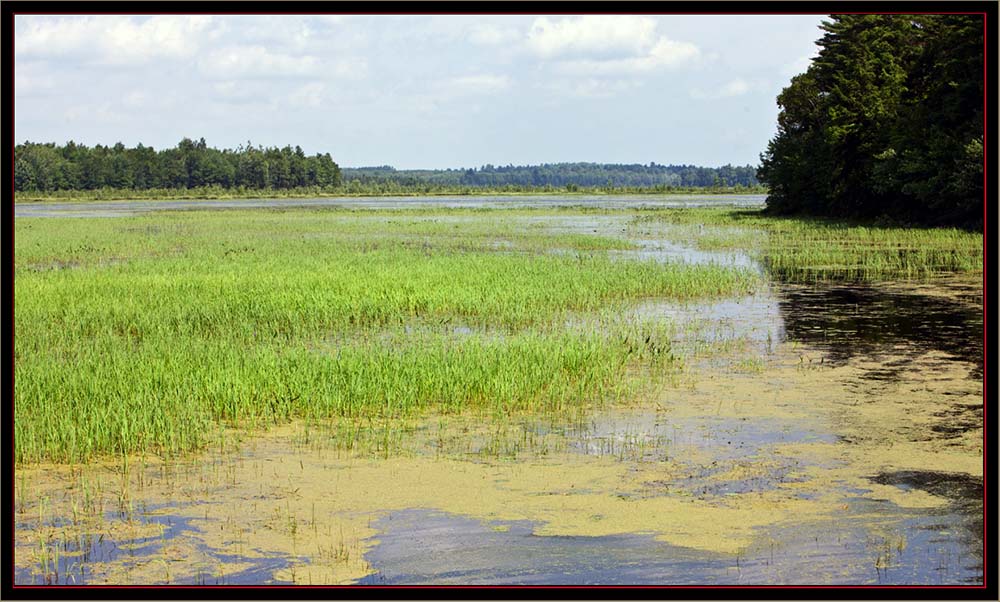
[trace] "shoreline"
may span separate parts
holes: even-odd
[[[200,195],[196,193],[188,194],[149,196],[129,196],[123,191],[121,195],[111,192],[107,198],[97,195],[63,196],[42,195],[23,197],[24,193],[14,193],[14,204],[27,204],[69,202],[114,202],[159,201],[268,200],[327,198],[374,198],[397,197],[420,198],[463,197],[473,198],[497,196],[508,197],[576,197],[599,196],[603,197],[624,196],[676,197],[685,196],[766,196],[767,192],[756,191],[714,190],[643,191],[631,190],[608,190],[604,189],[568,191],[564,190],[514,191],[476,191],[472,192],[456,191],[413,192],[409,191],[361,192],[340,191],[334,192],[313,192],[281,195],[276,190],[254,190],[243,194],[214,194]]]

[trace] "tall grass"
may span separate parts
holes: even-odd
[[[644,212],[634,223],[640,227],[666,223],[673,234],[704,250],[748,250],[759,258],[772,275],[791,281],[841,280],[918,279],[954,272],[981,272],[983,268],[983,234],[952,228],[914,228],[850,222],[830,219],[768,216],[758,210],[738,210],[722,208],[664,209]]]
[[[218,423],[250,429],[291,418],[392,418],[426,410],[455,411],[471,408],[500,415],[530,409],[556,412],[571,405],[625,398],[634,387],[632,366],[656,367],[672,360],[661,326],[609,321],[591,332],[566,328],[566,315],[611,309],[641,297],[693,298],[746,292],[758,284],[753,273],[717,267],[613,261],[601,250],[628,244],[594,235],[550,235],[541,229],[512,225],[494,215],[469,213],[465,222],[384,214],[300,210],[280,212],[254,211],[184,212],[120,219],[18,219],[15,223],[15,454],[17,462],[88,460],[104,454],[179,453],[204,446]],[[574,250],[569,254],[549,254],[552,247]]]

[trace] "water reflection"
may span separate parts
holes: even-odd
[[[917,286],[910,290],[889,285],[824,283],[808,286],[775,283],[751,295],[740,298],[706,302],[651,301],[637,305],[630,314],[637,318],[669,320],[678,326],[676,338],[681,346],[690,349],[690,342],[713,343],[744,341],[754,353],[763,355],[782,342],[800,343],[823,351],[827,360],[840,365],[851,359],[907,351],[914,356],[937,350],[949,358],[970,364],[973,378],[981,378],[983,366],[983,317],[981,299],[957,286],[955,296],[923,292]],[[875,379],[893,379],[907,364],[899,363],[869,375]]]
[[[952,358],[973,364],[975,377],[982,377],[983,351],[983,313],[976,305],[939,295],[924,294],[917,291],[890,290],[873,285],[855,284],[848,285],[829,284],[811,287],[786,286],[780,297],[778,307],[788,340],[823,348],[833,362],[843,362],[857,356],[872,355],[903,345],[917,352],[940,351]],[[892,379],[892,373],[872,376]]]
[[[834,524],[795,523],[778,525],[759,544],[734,555],[725,555],[665,544],[650,535],[630,534],[589,537],[536,535],[531,521],[482,521],[462,516],[423,509],[410,509],[386,514],[375,524],[380,531],[376,546],[367,555],[376,573],[357,582],[364,585],[455,584],[559,585],[564,584],[617,585],[894,584],[958,584],[981,583],[981,568],[956,542],[940,538],[941,530],[953,527],[960,518],[954,512],[922,513],[908,518],[886,515],[876,530],[872,530],[872,501],[860,500],[845,509],[842,519]]]

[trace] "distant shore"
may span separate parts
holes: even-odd
[[[356,198],[393,196],[398,197],[480,196],[587,196],[640,195],[671,196],[675,195],[768,194],[765,187],[696,187],[676,188],[646,187],[576,187],[572,189],[550,187],[508,187],[498,188],[482,187],[428,187],[370,186],[356,187],[349,184],[334,188],[253,189],[209,187],[186,189],[152,189],[148,190],[110,189],[71,191],[33,192],[15,192],[14,203],[63,202],[74,201],[227,200],[273,198],[323,198],[346,197]]]

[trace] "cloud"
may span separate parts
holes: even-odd
[[[14,78],[14,85],[15,95],[19,97],[27,97],[41,95],[55,88],[55,81],[50,75],[41,75],[34,73],[35,69],[30,69],[23,65],[17,65]]]
[[[480,98],[491,95],[496,95],[512,87],[512,80],[506,75],[478,74],[448,78],[434,83],[429,90],[408,97],[407,106],[412,109],[425,115],[439,112],[444,104],[461,100],[467,101],[473,98]]]
[[[559,79],[544,83],[540,86],[543,90],[556,93],[558,95],[582,98],[597,99],[612,98],[633,90],[641,86],[637,82],[629,80],[613,80],[598,78],[587,78],[581,79],[575,78],[573,79]]]
[[[217,82],[212,85],[212,96],[218,100],[222,100],[234,103],[243,103],[252,101],[261,94],[265,92],[262,85],[256,82],[252,83],[243,81],[228,80]]]
[[[342,24],[349,19],[349,15],[319,15],[315,16],[311,16],[309,19],[325,25],[338,25]]]
[[[304,85],[292,91],[288,98],[290,104],[294,106],[308,108],[318,108],[324,105],[326,98],[326,86],[318,82],[313,82]]]
[[[123,106],[131,108],[142,108],[146,106],[150,99],[148,94],[140,90],[133,90],[122,97],[121,101]]]
[[[62,117],[65,122],[84,122],[92,124],[96,123],[101,124],[121,124],[127,121],[124,114],[117,107],[113,107],[110,102],[105,102],[98,105],[75,105],[66,109],[63,113]]]
[[[475,44],[487,46],[494,46],[513,43],[517,41],[521,38],[521,34],[513,27],[500,27],[488,24],[478,24],[471,27],[467,35],[469,41]]]
[[[750,85],[742,79],[738,78],[725,84],[719,91],[720,96],[724,97],[739,96],[745,94],[750,91]]]
[[[640,73],[679,66],[697,59],[700,55],[699,47],[691,43],[673,40],[656,33],[657,22],[653,18],[634,16],[584,16],[554,22],[545,17],[535,19],[527,36],[526,47],[540,58],[555,61],[554,68],[563,73],[590,76],[621,75]]]
[[[692,89],[690,93],[691,97],[698,100],[713,99],[719,99],[740,96],[747,94],[754,90],[761,88],[760,82],[749,83],[741,78],[736,78],[726,83],[711,91],[705,91],[699,88]]]
[[[700,50],[692,44],[672,41],[664,38],[655,45],[646,55],[642,56],[600,61],[592,60],[583,60],[567,61],[557,64],[556,68],[564,73],[590,75],[609,75],[647,72],[662,68],[668,68],[678,66],[697,58]]]
[[[312,55],[294,56],[289,54],[271,51],[263,46],[255,45],[253,46],[231,46],[210,52],[198,61],[198,67],[201,73],[209,77],[224,79],[290,77],[314,76],[320,74],[320,61]]]
[[[536,54],[544,58],[585,57],[600,57],[609,58],[630,56],[641,53],[654,44],[656,23],[652,18],[635,16],[595,16],[591,15],[552,22],[546,16],[535,19],[527,36],[527,47]]]
[[[482,75],[477,75],[458,77],[447,80],[442,87],[445,90],[457,94],[478,94],[498,92],[506,89],[510,87],[511,81],[508,76],[502,76],[486,74]]]
[[[196,54],[201,44],[209,35],[213,20],[211,16],[156,16],[140,21],[124,16],[75,17],[52,20],[23,17],[18,17],[15,38],[15,53],[18,59],[31,58],[48,59],[69,56],[81,57],[83,61],[109,65],[137,65],[161,58],[187,58]]]
[[[277,52],[260,45],[235,45],[222,48],[205,54],[198,62],[198,69],[206,77],[225,80],[242,79],[305,78],[325,78],[331,76],[346,78],[363,78],[367,71],[367,63],[362,59],[354,59],[348,58],[325,60],[313,55],[298,55],[282,52]]]

